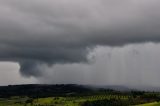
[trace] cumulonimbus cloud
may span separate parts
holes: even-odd
[[[51,64],[62,63],[67,63],[84,62],[88,59],[85,58],[89,51],[87,48],[91,48],[98,45],[119,46],[131,43],[138,43],[151,41],[156,42],[160,42],[160,16],[159,12],[160,8],[159,6],[160,2],[159,0],[117,0],[54,0],[29,0],[25,1],[19,0],[1,0],[0,3],[0,58],[1,61],[15,61],[20,63],[21,67],[21,72],[26,75],[33,75],[37,72],[33,72],[38,69],[37,67],[43,63]]]

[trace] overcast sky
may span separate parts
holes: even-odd
[[[159,80],[160,70],[160,43],[160,16],[159,12],[160,8],[160,0],[24,0],[0,0],[0,79],[0,85],[28,83],[70,83],[85,84],[108,85],[148,86],[160,86]]]

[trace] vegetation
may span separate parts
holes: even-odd
[[[138,105],[135,106],[160,106],[160,103],[156,102],[152,102],[154,103],[149,103]]]
[[[160,93],[156,92],[133,91],[129,91],[123,92],[107,89],[95,89],[87,87],[85,87],[77,85],[17,85],[19,86],[14,86],[0,87],[0,106],[129,106],[133,105],[140,106],[160,106]]]

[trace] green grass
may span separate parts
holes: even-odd
[[[78,106],[82,103],[86,101],[104,100],[105,99],[118,98],[118,96],[114,95],[94,95],[96,96],[92,96],[76,97],[54,97],[42,98],[34,99],[33,102],[34,105],[38,104],[43,105],[47,105],[54,104],[56,106]],[[5,99],[0,99],[0,106],[24,106],[25,102],[28,98],[27,97],[23,98],[17,97],[11,97],[13,98]],[[125,99],[128,97],[122,96],[124,97],[120,97],[121,99]],[[26,105],[29,106],[30,106],[30,104]]]
[[[135,106],[160,106],[160,103],[156,102],[152,102],[154,103],[149,103],[138,105]]]
[[[130,97],[129,96],[125,96],[109,95],[95,95],[93,96],[74,97],[52,97],[42,98],[34,99],[33,102],[34,105],[32,106],[36,105],[48,105],[48,106],[52,104],[52,105],[57,106],[81,106],[79,105],[86,101],[93,101],[100,100],[104,100],[108,99],[109,100],[115,98],[113,99],[118,99],[120,98],[122,100],[126,100]],[[25,106],[25,101],[29,98],[25,97],[23,98],[17,97],[14,97],[6,99],[0,98],[0,106]],[[135,105],[138,106],[160,106],[160,103],[154,102],[155,103],[151,103],[140,105]],[[27,104],[27,106],[31,106],[30,104]]]

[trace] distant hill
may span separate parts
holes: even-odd
[[[14,85],[4,86],[0,86],[0,97],[4,97],[17,96],[22,96],[37,97],[35,96],[41,97],[58,96],[74,95],[79,94],[79,95],[82,94],[87,94],[87,93],[92,91],[92,90],[84,86],[72,84],[68,84],[66,85],[62,84],[50,85],[33,84],[29,84],[27,85]]]
[[[110,89],[120,91],[131,91],[131,89],[125,86],[113,85],[109,85],[105,86],[93,86],[99,88]]]
[[[141,91],[151,91],[160,92],[160,87],[144,86],[138,87],[129,87],[121,85],[100,85],[102,86],[98,85],[96,86],[94,85],[88,85],[93,88],[97,88],[100,89],[101,88],[106,89],[110,89],[118,91],[130,91],[134,90]]]
[[[67,84],[57,84],[53,85],[41,84],[27,84],[25,85],[16,85],[0,86],[0,98],[2,98],[6,97],[7,98],[13,96],[26,96],[34,98],[39,97],[45,97],[68,96],[78,96],[89,95],[97,93],[102,93],[106,91],[106,90],[111,92],[114,93],[118,91],[130,91],[135,90],[133,91],[139,90],[144,91],[142,90],[149,91],[160,91],[158,87],[157,88],[151,87],[147,87],[136,89],[131,89],[127,87],[123,86],[114,85],[102,86],[85,85]]]

